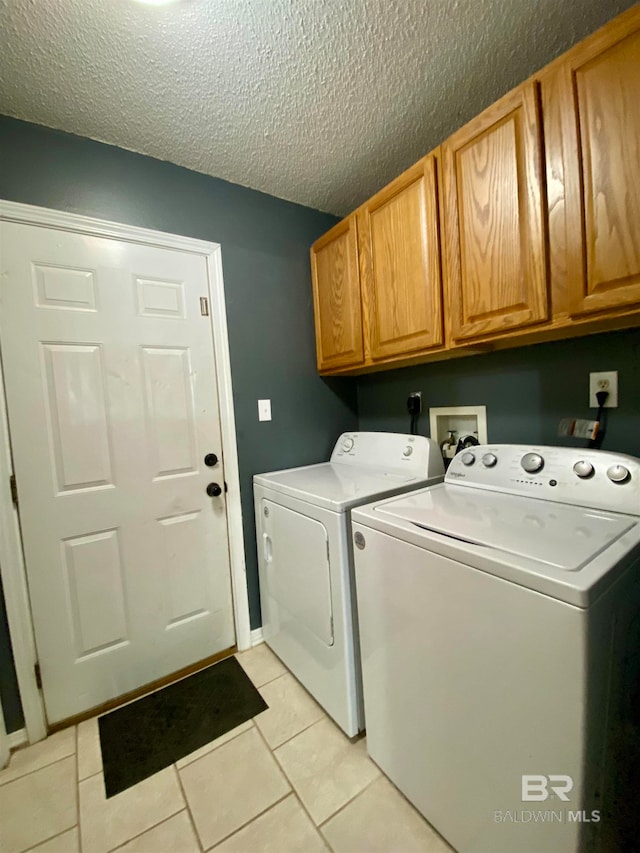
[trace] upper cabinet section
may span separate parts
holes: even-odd
[[[560,108],[545,114],[545,123],[550,140],[559,140],[564,174],[565,249],[566,309],[573,315],[620,309],[640,303],[640,15],[627,13],[571,51],[554,67],[545,84],[545,103],[554,96]]]
[[[375,196],[358,211],[358,224],[365,324],[368,329],[369,358],[373,361],[407,353],[426,350],[443,344],[442,317],[441,277],[435,155],[429,155]]]
[[[323,373],[357,373],[640,325],[640,2],[492,105],[363,205],[313,246],[312,257],[319,371]]]
[[[546,267],[544,195],[542,185],[542,143],[537,85],[528,83],[510,93],[443,143],[445,240],[449,330],[453,341],[481,338],[540,323],[548,318],[548,287]]]
[[[319,370],[337,369],[362,364],[364,357],[361,312],[361,304],[356,219],[353,215],[339,223],[313,245],[311,252],[311,261],[316,337],[317,365]]]

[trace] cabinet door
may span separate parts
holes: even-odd
[[[614,23],[572,51],[557,70],[556,90],[561,101],[562,147],[564,161],[568,307],[572,314],[611,310],[640,304],[640,12],[636,12]]]
[[[361,364],[364,359],[356,221],[353,215],[339,223],[316,242],[311,249],[311,261],[316,337],[316,346],[318,371]]]
[[[545,228],[543,213],[541,138],[537,84],[529,83],[511,92],[455,134],[444,143],[444,200],[446,239],[446,274],[450,333],[454,341],[504,333],[546,320],[549,316]]]
[[[360,236],[363,297],[366,304],[370,358],[375,360],[431,348],[443,344],[442,317],[441,277],[436,180],[436,158],[431,154],[402,175],[364,205],[360,213],[361,232]]]

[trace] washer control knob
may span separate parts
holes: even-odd
[[[579,478],[584,479],[590,478],[594,473],[594,468],[593,464],[585,460],[580,460],[574,464],[573,469],[575,473]]]
[[[462,454],[461,459],[462,463],[466,466],[470,466],[474,464],[475,460],[475,455],[470,452],[466,452]]]
[[[607,468],[607,475],[610,480],[615,483],[623,483],[630,478],[630,472],[625,466],[619,465],[615,465]]]
[[[408,457],[412,455],[413,451],[413,447],[409,445],[410,446],[407,446],[403,452],[403,457]]]
[[[491,453],[487,453],[483,455],[482,460],[483,465],[488,468],[494,467],[497,463],[497,458],[495,454]]]
[[[346,452],[350,451],[353,448],[354,444],[354,439],[351,437],[346,437],[343,441],[342,446],[342,450]]]
[[[522,457],[521,464],[523,469],[528,473],[536,473],[542,470],[544,466],[544,460],[542,456],[536,453],[527,453]]]

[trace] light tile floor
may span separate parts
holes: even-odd
[[[0,853],[110,853],[197,853],[214,849],[218,853],[310,853],[332,850],[336,853],[451,853],[451,849],[383,775],[367,755],[365,740],[349,741],[264,644],[237,657],[270,706],[267,711],[137,785],[106,800],[96,718],[60,732],[42,742],[14,753],[9,767],[0,772]]]

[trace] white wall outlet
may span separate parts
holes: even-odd
[[[604,406],[606,408],[618,407],[618,375],[617,371],[609,371],[605,372],[594,372],[589,374],[589,406],[592,408],[598,408],[598,404],[595,394],[600,391],[607,391],[609,395]]]
[[[258,400],[258,417],[259,421],[271,421],[272,417],[271,412],[271,402],[269,398],[265,400]]]

